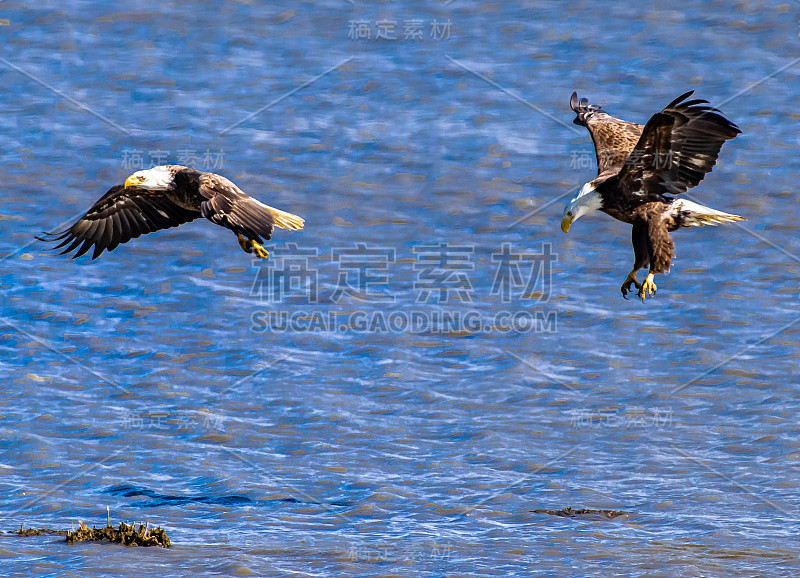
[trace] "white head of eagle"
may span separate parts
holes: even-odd
[[[570,201],[565,208],[561,223],[561,228],[564,233],[568,233],[572,223],[587,213],[601,209],[602,205],[602,198],[591,183],[585,183],[577,196]]]
[[[143,189],[152,190],[163,190],[168,188],[172,185],[175,175],[167,166],[163,165],[144,170],[137,171],[127,178],[124,183],[125,187],[135,186]]]

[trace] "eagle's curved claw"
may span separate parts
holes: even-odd
[[[237,234],[237,239],[242,250],[249,254],[255,254],[258,258],[267,259],[270,253],[260,244],[254,240],[245,238],[241,234]]]
[[[635,271],[631,271],[626,278],[623,283],[620,289],[622,293],[623,298],[627,300],[627,295],[631,290],[631,285],[635,286],[637,290],[641,290],[641,285],[636,278],[636,274]]]
[[[250,242],[252,247],[252,252],[254,252],[256,256],[262,259],[267,259],[270,253],[261,245],[252,239]]]
[[[646,297],[656,296],[655,295],[657,291],[657,287],[653,281],[654,274],[650,272],[640,286],[638,294],[644,304]]]

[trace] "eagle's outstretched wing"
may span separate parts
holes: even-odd
[[[721,115],[718,110],[708,105],[708,101],[700,99],[686,100],[694,91],[689,91],[676,99],[652,117],[645,126],[640,139],[618,176],[622,187],[637,194],[646,195],[680,194],[695,186],[712,170],[722,146],[726,141],[734,138],[741,132],[739,128]]]
[[[94,246],[92,259],[96,259],[105,250],[112,251],[120,244],[125,243],[144,234],[180,225],[198,218],[201,213],[182,208],[161,193],[120,184],[113,187],[95,203],[83,217],[66,230],[56,233],[45,233],[49,238],[36,237],[40,240],[48,242],[62,241],[52,249],[57,249],[67,246],[60,254],[68,253],[81,246],[72,258],[76,258],[86,253]]]
[[[641,125],[620,120],[607,114],[600,106],[589,104],[586,98],[578,99],[577,93],[573,92],[570,101],[571,108],[577,115],[573,122],[578,125],[586,127],[591,135],[595,148],[599,176],[607,172],[613,174],[619,171],[639,140],[643,129]]]
[[[268,206],[245,194],[234,183],[222,176],[212,173],[203,173],[200,177],[199,190],[204,200],[201,204],[202,215],[214,223],[227,228],[238,234],[260,243],[270,239],[274,226],[291,230],[303,229],[304,221],[301,217]]]

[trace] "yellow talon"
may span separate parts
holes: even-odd
[[[247,239],[240,234],[237,233],[237,239],[242,250],[249,254],[255,254],[258,258],[267,259],[269,255],[269,253],[262,245],[251,239]]]
[[[638,294],[644,304],[646,297],[655,296],[657,289],[657,287],[653,281],[654,274],[650,272],[642,283]]]
[[[267,259],[270,253],[261,245],[254,240],[250,240],[250,244],[252,248],[252,252],[254,252],[256,256],[262,259]]]

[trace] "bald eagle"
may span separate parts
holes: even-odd
[[[121,244],[148,233],[177,226],[202,216],[216,224],[229,229],[236,233],[241,249],[266,260],[268,253],[261,244],[270,239],[274,227],[292,230],[302,229],[305,221],[300,217],[266,205],[248,196],[229,180],[217,174],[200,171],[178,165],[163,165],[133,173],[123,184],[115,185],[92,206],[87,213],[68,229],[57,233],[44,233],[50,238],[38,238],[43,241],[62,242],[52,249],[66,247],[61,254],[78,249],[73,258],[83,255],[94,246],[93,260],[105,250],[111,251]]]
[[[681,194],[694,187],[712,170],[723,144],[742,132],[703,99],[686,100],[694,93],[689,91],[668,104],[662,111],[652,116],[645,126],[614,118],[584,98],[579,100],[576,92],[571,95],[570,106],[577,115],[573,122],[588,129],[595,146],[599,176],[584,186],[565,208],[561,224],[562,231],[567,233],[572,223],[589,212],[599,210],[621,221],[631,224],[634,264],[621,287],[623,298],[635,286],[642,301],[655,294],[657,288],[653,281],[654,275],[668,272],[675,254],[674,245],[669,233],[683,227],[713,225],[743,220],[740,216],[721,212],[690,201],[669,196]],[[649,264],[649,271],[642,284],[637,281],[637,272]]]

